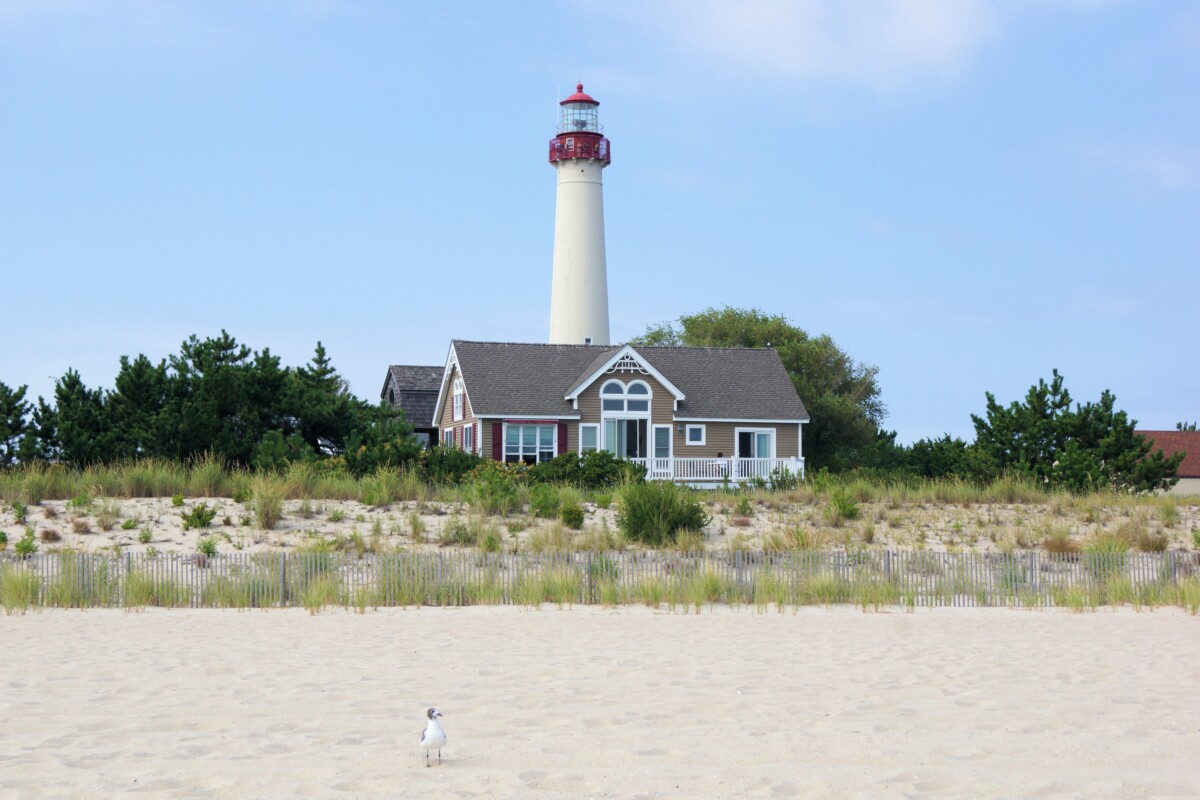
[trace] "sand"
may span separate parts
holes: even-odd
[[[720,608],[697,615],[643,609],[477,607],[346,612],[177,610],[55,610],[0,619],[0,797],[288,798],[503,797],[1196,797],[1200,789],[1200,619],[1176,610],[1080,614],[989,609],[948,609],[869,614],[846,609],[802,609],[796,614]],[[417,744],[426,706],[440,706],[450,741],[441,764],[427,769]]]
[[[370,547],[438,551],[447,525],[473,515],[468,504],[459,502],[397,502],[385,507],[372,507],[356,501],[321,500],[284,502],[282,519],[272,531],[258,528],[247,505],[228,498],[187,498],[182,508],[173,506],[171,498],[99,498],[81,509],[64,500],[49,500],[29,509],[27,521],[21,524],[10,507],[0,505],[0,527],[12,545],[32,526],[43,553],[65,548],[89,552],[195,552],[201,537],[211,537],[221,554],[272,552],[309,544],[315,539],[348,541],[356,535]],[[1080,543],[1101,531],[1114,532],[1127,527],[1162,536],[1168,550],[1197,550],[1195,531],[1200,531],[1200,503],[1180,502],[1171,506],[1174,516],[1163,521],[1158,505],[1130,503],[1108,507],[1065,503],[956,505],[878,502],[861,504],[859,520],[834,526],[825,517],[825,503],[793,503],[776,496],[771,502],[752,502],[750,515],[742,516],[734,503],[707,498],[703,501],[711,520],[703,532],[707,549],[763,549],[765,537],[783,531],[801,528],[826,547],[882,547],[904,549],[995,551],[1037,549],[1050,530],[1065,529]],[[540,519],[521,513],[490,519],[505,549],[531,549],[531,540],[556,528],[567,536],[593,536],[617,532],[617,510],[586,502],[584,530],[576,535],[553,520]],[[203,504],[217,511],[210,527],[184,530],[180,514]],[[106,523],[102,511],[106,508],[112,513]],[[419,532],[412,530],[415,517]]]

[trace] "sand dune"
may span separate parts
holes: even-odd
[[[869,614],[843,609],[760,614],[746,608],[689,615],[645,610],[477,608],[308,614],[302,611],[54,611],[0,619],[0,797],[288,798],[501,797],[1196,797],[1200,787],[1200,620],[1175,611],[1082,614],[985,609]],[[450,740],[443,765],[427,769],[417,745],[425,706],[440,705]]]

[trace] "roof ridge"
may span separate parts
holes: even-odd
[[[678,345],[644,345],[627,342],[607,345],[533,342],[518,342],[453,339],[454,344],[467,344],[547,348],[604,350],[609,349],[618,349],[627,345],[639,350],[665,350],[669,351],[692,350],[755,352],[768,352],[777,350],[774,346],[758,347],[730,346],[714,346],[710,345],[700,346]]]

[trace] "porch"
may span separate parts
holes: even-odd
[[[715,486],[725,483],[736,484],[757,479],[769,482],[773,476],[793,476],[800,479],[804,477],[804,458],[749,458],[727,457],[719,458],[689,457],[685,458],[632,458],[628,460],[646,467],[648,480],[670,480],[678,483],[702,486]]]

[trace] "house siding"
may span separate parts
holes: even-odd
[[[463,419],[457,421],[453,419],[453,394],[452,389],[454,381],[459,377],[458,369],[455,365],[450,371],[445,399],[441,414],[438,435],[439,443],[443,431],[454,427],[456,446],[460,447],[463,440],[461,428],[471,425],[477,422],[474,416],[469,397],[469,391],[464,378],[464,412]],[[480,450],[482,439],[480,428],[477,424],[475,434],[475,452],[488,454],[491,450]]]
[[[797,423],[719,422],[687,422],[683,433],[673,433],[674,456],[678,458],[696,457],[711,458],[720,453],[727,457],[734,456],[736,430],[740,428],[775,429],[776,458],[788,458],[798,456],[799,440],[799,428]],[[706,429],[705,445],[687,445],[685,440],[687,424],[703,424]]]

